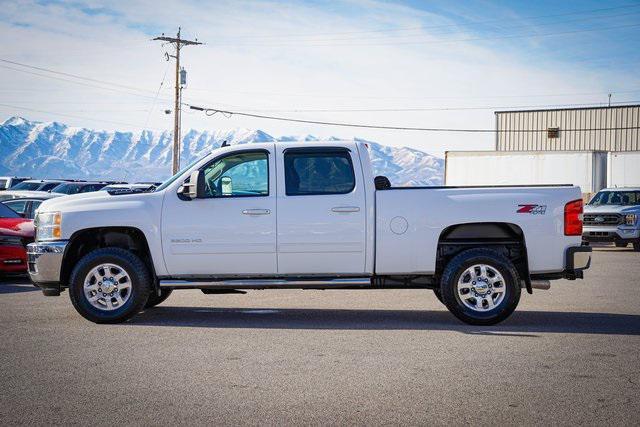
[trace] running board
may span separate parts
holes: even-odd
[[[371,286],[371,278],[367,277],[360,278],[319,279],[293,279],[289,280],[283,279],[233,279],[210,281],[196,281],[171,279],[165,280],[160,280],[159,284],[161,288],[186,289],[256,289],[279,288],[313,289],[336,288],[363,287]]]

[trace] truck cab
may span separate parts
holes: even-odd
[[[153,307],[177,289],[199,289],[211,294],[252,289],[292,288],[311,289],[354,289],[395,288],[430,289],[459,319],[472,324],[494,324],[508,317],[518,304],[521,289],[548,288],[548,281],[560,278],[579,279],[590,264],[590,248],[581,245],[582,230],[580,188],[569,186],[451,188],[447,187],[393,188],[380,177],[374,179],[366,143],[356,142],[244,144],[221,148],[194,162],[150,193],[105,191],[75,195],[43,202],[36,218],[36,242],[29,246],[30,278],[49,296],[68,290],[74,307],[87,319],[104,324],[127,320],[145,307]]]

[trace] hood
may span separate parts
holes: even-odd
[[[159,193],[137,193],[117,195],[112,195],[105,191],[95,191],[97,192],[82,193],[49,199],[43,202],[38,209],[38,212],[49,212],[53,211],[70,212],[77,212],[90,210],[99,206],[106,208],[112,207],[117,204],[123,204],[123,202],[134,202],[147,200],[152,197],[158,197]]]
[[[0,218],[0,235],[9,236],[14,236],[30,238],[34,238],[34,231],[33,220],[22,218]]]
[[[585,213],[618,213],[622,214],[629,213],[636,213],[640,212],[640,205],[598,205],[600,206],[585,205],[584,210]]]

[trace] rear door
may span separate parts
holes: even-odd
[[[357,153],[346,147],[279,147],[277,151],[278,161],[277,236],[278,274],[361,275],[365,272],[365,194],[361,168],[353,166],[359,165]]]

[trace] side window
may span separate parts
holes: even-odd
[[[204,169],[206,197],[256,197],[269,195],[269,182],[268,153],[261,151],[259,152],[246,152],[230,155],[217,160]]]
[[[41,189],[38,191],[48,191],[52,189],[60,183],[48,183],[44,185],[43,185]]]
[[[14,200],[10,201],[4,202],[6,205],[19,214],[19,215],[24,217],[27,213],[28,201],[26,200]]]
[[[294,149],[285,151],[284,158],[286,196],[305,195],[316,195],[345,194],[351,192],[355,187],[355,177],[352,162],[348,151],[339,149],[323,151]]]

